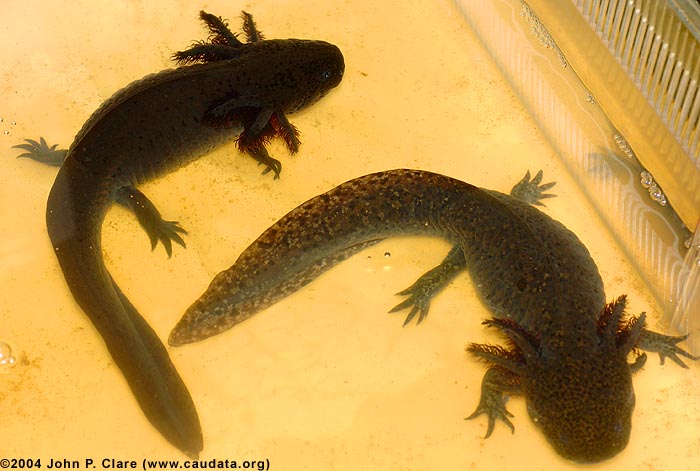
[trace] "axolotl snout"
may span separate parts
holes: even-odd
[[[455,245],[443,262],[402,293],[410,297],[396,308],[412,307],[407,321],[420,312],[419,323],[427,314],[431,298],[459,272],[467,269],[482,300],[495,316],[484,323],[501,331],[508,339],[507,347],[472,343],[466,349],[491,365],[483,378],[480,402],[470,419],[485,413],[488,417],[487,437],[499,419],[513,429],[505,403],[508,395],[519,394],[526,398],[528,413],[560,455],[577,462],[596,462],[613,456],[625,447],[629,439],[635,399],[631,375],[642,367],[647,356],[637,350],[654,351],[685,367],[678,355],[697,359],[675,345],[685,337],[671,337],[645,330],[645,315],[625,317],[626,296],[606,304],[602,280],[587,249],[572,231],[528,203],[537,203],[552,184],[540,185],[541,173],[531,180],[528,173],[509,195],[475,186],[438,174],[418,170],[398,169],[364,176],[349,181],[298,206],[259,236],[240,256],[232,267],[216,276],[205,293],[188,310],[170,334],[170,345],[180,345],[217,335],[304,286],[337,263],[384,238],[401,235],[439,236]]]

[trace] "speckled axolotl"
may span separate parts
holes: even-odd
[[[43,139],[16,146],[29,151],[22,155],[61,167],[48,199],[46,217],[48,232],[66,281],[75,299],[96,327],[149,420],[169,441],[189,455],[195,456],[202,450],[202,434],[193,401],[159,338],[118,287],[105,267],[101,249],[101,227],[105,214],[114,201],[131,208],[149,235],[153,246],[160,240],[170,255],[172,241],[185,245],[179,233],[185,232],[177,223],[163,220],[155,207],[135,186],[175,170],[235,138],[239,147],[279,176],[280,164],[267,153],[265,145],[274,136],[282,137],[293,154],[300,144],[296,131],[285,115],[311,105],[340,83],[344,70],[344,60],[339,48],[326,42],[309,40],[263,40],[250,15],[243,12],[243,27],[249,43],[240,42],[221,18],[201,11],[200,16],[211,32],[208,42],[199,42],[174,57],[183,67],[151,74],[115,93],[86,122],[67,151],[49,147]]]
[[[192,305],[170,334],[170,345],[183,345],[220,333],[297,290],[340,261],[384,238],[400,235],[426,235],[443,237],[455,245],[445,260],[402,293],[412,296],[394,310],[413,306],[407,321],[420,311],[419,322],[427,313],[431,297],[462,269],[467,268],[483,302],[495,315],[484,323],[508,336],[507,347],[471,343],[467,350],[491,364],[483,380],[481,401],[470,418],[487,413],[489,436],[497,418],[513,428],[505,405],[506,395],[524,394],[529,414],[561,456],[580,462],[595,462],[611,457],[623,449],[628,442],[635,399],[631,375],[642,367],[647,356],[637,350],[655,351],[685,367],[677,355],[697,359],[675,345],[686,337],[670,337],[645,330],[645,314],[624,319],[625,296],[606,305],[601,277],[588,251],[572,231],[527,203],[537,203],[552,184],[541,185],[541,172],[531,181],[528,173],[509,195],[476,187],[443,175],[417,170],[391,170],[353,179],[300,205],[268,229],[244,251],[232,267],[216,276],[203,296]],[[636,354],[632,365],[626,361],[631,352]]]

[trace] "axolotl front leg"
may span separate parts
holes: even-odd
[[[509,419],[514,416],[505,408],[508,396],[523,394],[522,382],[527,376],[527,370],[523,355],[528,353],[528,337],[533,338],[533,334],[509,319],[489,319],[482,323],[488,327],[496,328],[510,340],[512,345],[517,345],[521,352],[517,354],[513,348],[487,344],[469,344],[466,350],[491,364],[482,380],[480,400],[474,412],[464,419],[469,420],[486,413],[488,420],[487,430],[484,439],[492,434],[496,420],[503,421],[514,433],[514,426]],[[626,304],[626,297],[622,296],[606,306],[606,311],[613,312],[611,320],[603,321],[604,314],[598,320],[598,331],[603,332],[609,324],[613,326],[611,333],[619,344],[629,343],[629,349],[636,349],[636,357],[629,367],[632,374],[640,371],[646,363],[647,355],[641,351],[658,353],[663,366],[666,356],[682,368],[689,368],[679,357],[683,357],[696,361],[700,356],[694,356],[676,345],[688,336],[670,336],[651,331],[644,327],[646,314],[642,312],[639,316],[624,320],[623,315]],[[635,331],[634,324],[641,323],[640,328]]]
[[[267,107],[258,96],[238,96],[214,107],[205,115],[205,119],[215,125],[219,123],[226,125],[229,120],[233,122],[240,121],[243,125],[243,129],[237,139],[237,143],[240,151],[248,154],[265,167],[263,174],[273,171],[275,179],[278,179],[281,171],[281,162],[269,155],[265,145],[272,138],[278,136],[282,138],[291,154],[295,154],[299,150],[300,142],[298,136],[298,131],[288,120],[284,112]]]
[[[237,138],[238,147],[240,151],[249,155],[265,168],[263,174],[274,172],[274,178],[278,180],[281,170],[281,162],[270,156],[266,148],[266,143],[276,136],[282,138],[293,156],[299,149],[299,132],[289,121],[284,111],[271,106],[265,93],[258,94],[251,92],[237,95],[214,105],[205,114],[204,119],[209,125],[238,128],[240,132]],[[200,15],[210,32],[209,42],[197,43],[190,48],[173,54],[173,59],[180,65],[202,62],[204,63],[230,59],[238,56],[242,43],[221,18],[202,11]],[[242,12],[243,28],[248,43],[253,43],[264,39],[264,35],[257,27],[252,16],[246,12]]]

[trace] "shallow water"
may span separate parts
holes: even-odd
[[[452,3],[422,0],[393,11],[393,2],[273,1],[237,4],[212,0],[200,7],[227,18],[237,30],[239,9],[247,9],[268,38],[319,38],[338,44],[346,58],[344,83],[315,106],[289,118],[302,131],[302,149],[292,158],[278,142],[269,151],[283,162],[282,178],[275,182],[248,158],[227,147],[142,188],[167,218],[176,219],[188,230],[187,250],[177,247],[169,260],[160,246],[152,253],[146,236],[129,214],[117,207],[109,213],[103,231],[105,262],[123,290],[164,340],[189,303],[263,230],[297,204],[350,178],[389,168],[414,167],[443,173],[484,187],[506,191],[528,170],[544,169],[546,181],[557,181],[557,198],[548,200],[546,211],[574,231],[589,248],[601,271],[608,298],[628,293],[631,312],[648,311],[652,326],[658,327],[658,309],[641,281]],[[403,314],[385,314],[400,300],[393,295],[440,261],[449,246],[439,240],[393,239],[362,252],[287,299],[220,336],[170,352],[197,405],[206,441],[202,459],[270,460],[270,469],[395,469],[408,470],[467,469],[568,469],[578,467],[559,458],[526,415],[523,399],[513,398],[507,407],[514,414],[515,434],[499,423],[492,438],[485,440],[486,418],[464,422],[477,403],[484,366],[463,352],[467,342],[500,341],[479,324],[489,313],[478,303],[467,275],[459,278],[434,301],[429,318],[421,325],[402,328]],[[30,2],[3,5],[0,50],[0,220],[5,221],[0,251],[1,314],[0,340],[12,348],[13,366],[0,366],[0,458],[28,458],[86,460],[163,458],[184,459],[145,419],[89,321],[72,300],[51,249],[44,226],[45,200],[56,170],[15,156],[12,146],[28,136],[67,146],[90,113],[117,89],[146,74],[171,66],[169,55],[206,36],[191,2]],[[637,404],[631,441],[624,453],[594,469],[692,469],[700,466],[700,409],[698,365],[685,370],[652,357],[635,381]]]

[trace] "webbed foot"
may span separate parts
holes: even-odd
[[[248,154],[252,156],[260,165],[264,165],[266,167],[262,173],[264,175],[272,171],[274,172],[274,179],[279,179],[280,174],[282,166],[280,161],[271,157],[267,151],[262,145],[258,147],[250,148],[247,149]]]
[[[172,256],[172,241],[186,249],[186,244],[180,234],[187,234],[187,231],[179,225],[178,221],[172,221],[164,220],[154,204],[142,193],[134,187],[123,187],[116,191],[115,196],[115,200],[120,204],[132,210],[141,226],[148,234],[151,244],[151,249],[154,250],[160,240],[163,245],[169,258]]]
[[[471,415],[465,418],[465,420],[471,420],[485,413],[488,417],[487,431],[484,438],[488,438],[492,433],[497,419],[505,423],[514,434],[514,426],[509,418],[514,417],[506,408],[506,394],[520,394],[520,378],[512,372],[504,368],[497,366],[492,366],[487,370],[482,381],[481,388],[481,397],[476,409]]]
[[[409,324],[418,313],[417,324],[420,324],[427,316],[432,298],[436,293],[435,286],[435,282],[430,275],[429,271],[408,288],[397,293],[397,295],[406,296],[410,296],[390,310],[389,313],[394,313],[410,307],[412,308],[404,321],[403,326]]]
[[[670,336],[647,330],[643,328],[635,346],[646,351],[659,353],[660,363],[663,366],[667,357],[682,368],[689,368],[679,357],[679,355],[694,361],[699,360],[700,356],[695,356],[677,346],[677,344],[686,339],[689,335],[677,336]]]
[[[393,313],[412,307],[403,324],[405,326],[412,321],[414,317],[418,314],[417,324],[419,324],[426,318],[429,311],[432,298],[440,292],[458,273],[465,269],[466,263],[462,249],[458,246],[454,246],[440,264],[423,275],[408,288],[396,294],[409,297],[388,312]]]
[[[17,158],[26,157],[41,163],[52,166],[60,167],[62,164],[67,154],[67,150],[61,149],[56,149],[57,144],[49,146],[44,138],[40,136],[40,141],[38,142],[32,139],[25,139],[26,143],[13,146],[11,147],[22,149],[28,151],[17,156]]]
[[[487,431],[483,438],[489,438],[494,430],[496,419],[503,421],[510,429],[512,434],[514,431],[514,426],[509,418],[515,417],[505,408],[505,400],[503,396],[493,391],[492,394],[486,395],[482,393],[479,404],[474,412],[464,420],[470,420],[476,418],[482,414],[486,413],[488,417]]]
[[[247,153],[265,167],[264,174],[274,171],[274,178],[278,180],[281,169],[281,163],[270,156],[265,146],[275,137],[282,137],[292,155],[299,150],[298,130],[290,123],[283,112],[263,107],[255,96],[239,96],[226,101],[210,109],[205,116],[206,121],[213,126],[230,126],[234,124],[242,125],[243,129],[238,137],[237,142],[240,151]]]
[[[154,250],[159,240],[162,243],[169,258],[172,256],[172,241],[186,249],[186,244],[180,234],[187,234],[187,231],[179,225],[178,221],[168,221],[161,218],[158,220],[150,220],[148,226],[142,223],[142,226],[147,233],[151,243],[151,249]]]
[[[556,182],[551,182],[540,185],[543,177],[543,173],[542,170],[538,171],[534,178],[531,179],[531,175],[528,169],[525,175],[511,190],[510,195],[526,203],[539,206],[545,206],[541,200],[557,196],[555,194],[545,193],[548,190],[555,186]]]

